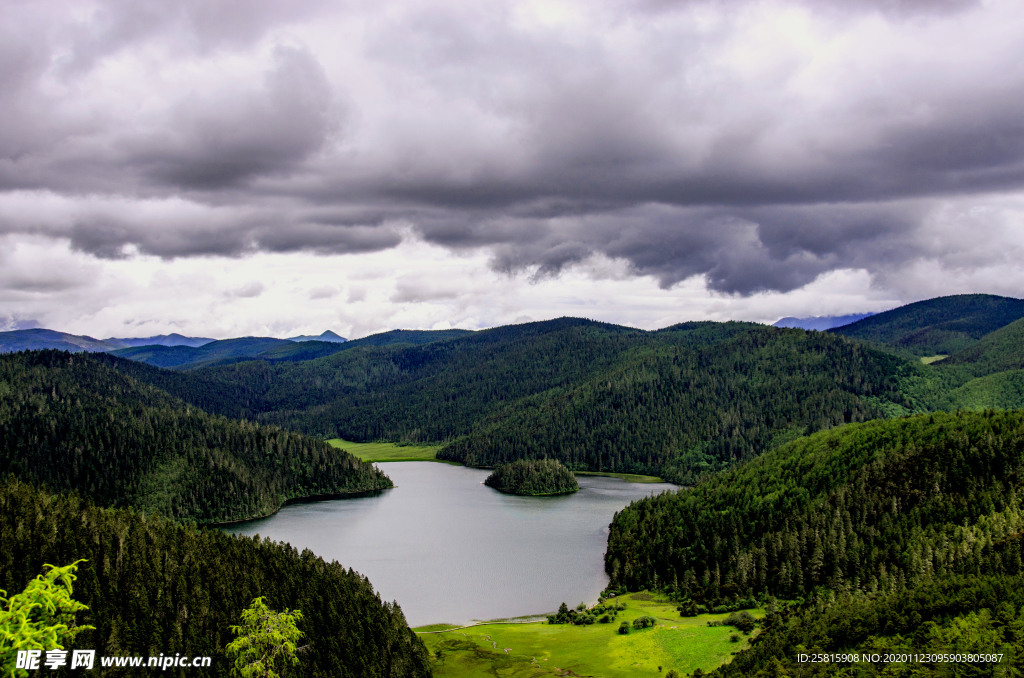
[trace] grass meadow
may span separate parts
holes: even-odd
[[[374,462],[421,461],[440,461],[435,458],[437,452],[441,446],[428,446],[402,445],[384,442],[380,443],[356,443],[337,438],[326,441],[332,446],[347,451],[363,461]]]
[[[461,465],[454,462],[450,462],[436,459],[436,455],[442,446],[418,445],[402,445],[386,442],[364,443],[356,443],[337,438],[326,441],[333,447],[346,450],[361,460],[369,462],[432,461]],[[600,472],[575,472],[576,475],[586,475],[616,477],[632,483],[660,483],[665,481],[657,477],[633,474]]]
[[[699,668],[706,671],[729,661],[733,653],[747,646],[749,637],[740,635],[737,643],[729,639],[738,632],[732,627],[706,625],[710,621],[721,621],[727,614],[705,615],[689,618],[680,617],[674,603],[647,593],[619,597],[627,606],[612,623],[585,626],[553,625],[541,622],[482,625],[455,631],[420,634],[432,654],[434,677],[439,678],[536,678],[553,675],[600,676],[622,678],[660,678],[672,668],[685,675]],[[625,636],[617,632],[622,620],[630,621],[642,615],[654,616],[658,622],[654,628],[633,629]],[[435,631],[443,629],[445,625],[433,625],[416,631]],[[751,610],[756,617],[763,616],[763,610]]]
[[[662,478],[653,476],[623,473],[575,471],[574,474],[578,476],[599,476],[619,478],[627,482],[634,483],[661,483],[665,482]]]

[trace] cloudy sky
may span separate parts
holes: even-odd
[[[173,331],[210,337],[335,332],[352,338],[391,328],[484,327],[571,314],[652,329],[688,319],[741,319],[772,322],[782,316],[864,313],[943,294],[984,292],[1024,298],[1024,4],[1017,0],[544,0],[540,1],[0,0],[0,329],[39,326],[97,336],[142,336]]]

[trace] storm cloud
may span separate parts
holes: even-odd
[[[493,270],[544,280],[596,257],[623,261],[629,274],[653,276],[664,289],[701,276],[711,290],[738,295],[798,289],[835,270],[867,270],[879,283],[924,259],[970,267],[958,242],[941,235],[952,221],[984,229],[976,214],[1018,197],[1024,183],[1024,41],[1024,5],[1008,0],[839,0],[821,3],[783,0],[467,3],[415,1],[336,3],[55,0],[7,3],[0,10],[0,234],[67,240],[71,248],[102,260],[151,254],[166,259],[300,252],[323,254],[384,252],[413,237],[458,253],[486,251]],[[404,302],[455,295],[456,285],[419,286],[400,284],[391,300]],[[66,279],[18,279],[18,290],[62,287]],[[313,299],[337,293],[313,290]]]

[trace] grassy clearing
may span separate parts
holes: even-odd
[[[622,473],[602,472],[589,472],[575,471],[574,475],[593,476],[600,476],[620,478],[627,482],[634,483],[662,483],[666,481],[659,477],[643,475]]]
[[[451,632],[419,635],[432,653],[434,677],[439,678],[538,678],[551,675],[612,676],[619,678],[661,678],[671,668],[685,674],[699,668],[708,671],[730,660],[733,652],[747,646],[748,637],[740,635],[740,642],[731,642],[730,637],[738,632],[733,627],[709,627],[706,622],[724,620],[725,614],[682,618],[671,602],[649,594],[638,594],[651,600],[638,600],[629,595],[621,599],[628,605],[612,623],[578,626],[541,623],[484,625]],[[620,635],[617,628],[623,619],[630,622],[643,614],[658,619],[657,626]],[[447,625],[435,624],[417,631],[439,631]],[[752,610],[755,616],[763,616],[763,610]]]
[[[363,461],[374,462],[423,461],[440,461],[435,458],[437,452],[442,446],[426,446],[400,445],[393,443],[356,443],[343,440],[339,438],[326,441],[334,447],[346,450]]]
[[[921,356],[920,361],[925,364],[930,364],[948,357],[947,355],[936,355],[932,356],[928,356],[922,357]]]

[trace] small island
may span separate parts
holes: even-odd
[[[578,491],[579,486],[573,473],[558,461],[550,459],[529,460],[525,459],[500,466],[485,480],[485,484],[504,493],[531,496],[567,494]]]

